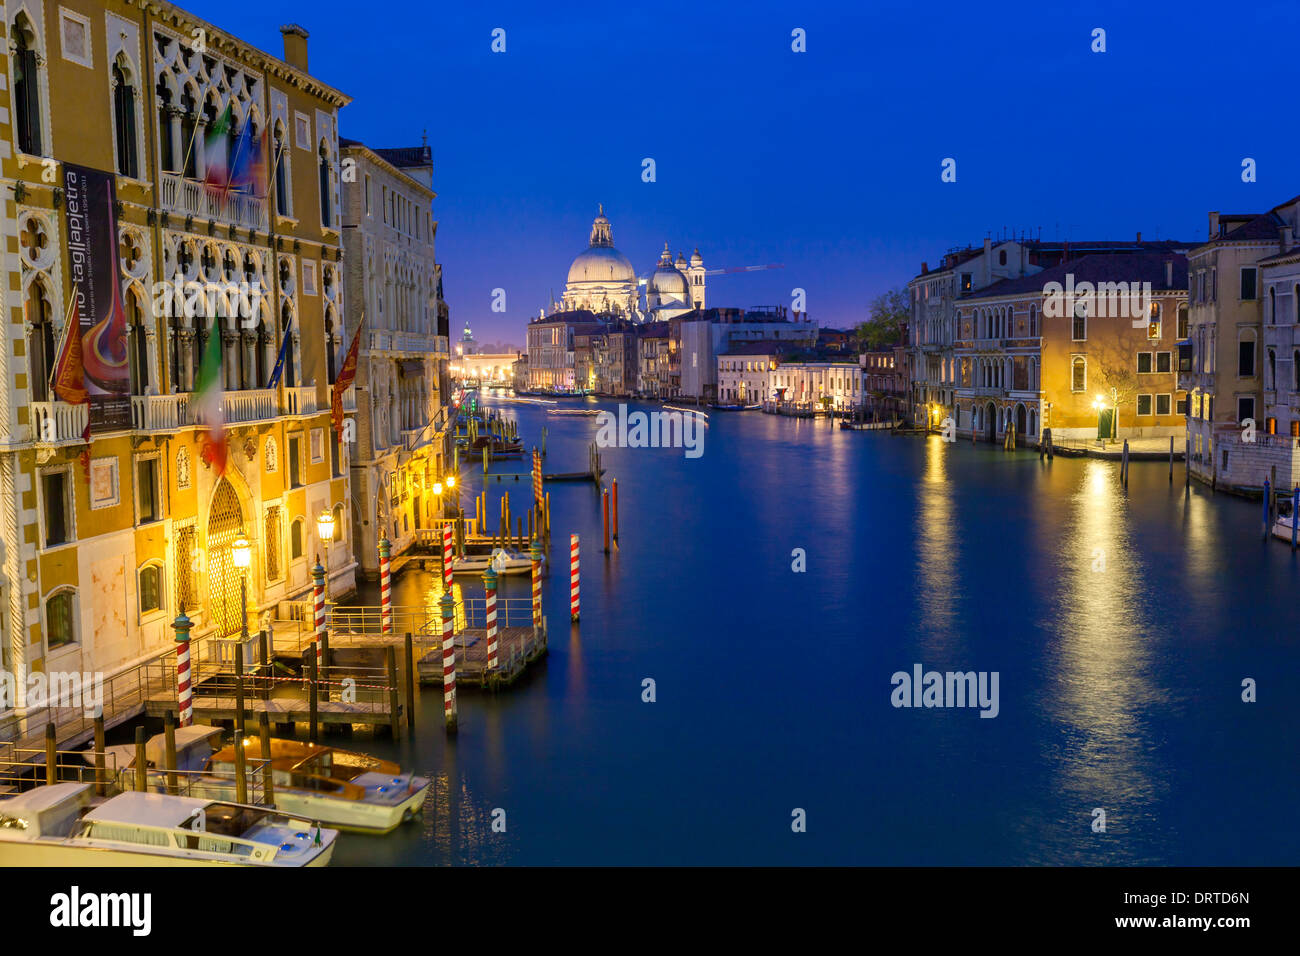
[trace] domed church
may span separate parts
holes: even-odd
[[[666,244],[654,274],[647,282],[646,303],[642,306],[638,279],[630,260],[613,245],[610,221],[604,216],[602,203],[592,225],[589,247],[575,258],[569,270],[560,308],[566,311],[587,310],[597,314],[609,314],[638,321],[664,320],[704,306],[705,274],[702,258],[697,248],[689,262],[679,253],[675,265]]]

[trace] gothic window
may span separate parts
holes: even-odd
[[[117,168],[118,173],[129,178],[139,178],[139,168],[137,150],[137,141],[135,89],[120,59],[112,65],[112,77]]]
[[[180,141],[184,148],[183,160],[184,176],[193,179],[198,177],[196,138],[198,117],[196,101],[188,89],[181,95],[181,134]],[[189,49],[184,45],[181,49]]]
[[[159,137],[159,160],[162,172],[176,172],[176,163],[175,148],[172,135],[172,115],[174,108],[172,92],[165,80],[160,78],[156,86],[155,93],[157,104],[157,126]]]
[[[332,186],[331,165],[329,151],[326,144],[322,141],[319,151],[319,184],[321,219],[322,225],[328,227],[333,225],[334,219],[331,199],[332,195]]]
[[[35,48],[35,33],[26,14],[19,14],[13,25],[13,54],[15,123],[18,147],[22,152],[33,155],[42,155],[41,103],[40,88],[41,79],[40,56]]]
[[[52,305],[41,281],[33,281],[30,285],[26,301],[26,317],[31,326],[28,341],[32,397],[34,401],[43,402],[53,400],[49,382],[55,359],[56,349]]]
[[[124,302],[129,333],[129,353],[131,394],[136,395],[144,395],[148,393],[149,383],[149,369],[148,338],[145,322],[145,313],[136,290],[132,289],[127,292]]]
[[[69,645],[76,642],[75,611],[75,590],[66,589],[53,594],[46,602],[46,614],[47,648],[52,649]]]

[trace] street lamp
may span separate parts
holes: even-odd
[[[241,632],[243,641],[247,643],[248,635],[248,627],[246,581],[246,574],[251,562],[251,547],[249,541],[242,532],[231,545],[233,565],[240,570],[241,596]]]
[[[326,569],[325,586],[325,595],[328,600],[328,581],[329,551],[330,543],[333,537],[335,522],[332,511],[327,508],[321,511],[317,518],[318,537],[325,555],[324,565]]]

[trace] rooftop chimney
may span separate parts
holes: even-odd
[[[1282,251],[1289,251],[1293,244],[1294,229],[1288,225],[1282,226]]]
[[[289,24],[281,27],[284,47],[284,61],[293,67],[303,72],[308,72],[308,31],[300,25],[294,24]]]
[[[921,274],[924,275],[928,273],[928,262],[923,261],[921,270]]]
[[[1165,261],[1165,288],[1173,288],[1173,262],[1171,258]]]
[[[1219,212],[1212,210],[1209,214],[1209,237],[1212,239],[1217,237],[1219,233]]]
[[[1140,245],[1142,241],[1142,235],[1139,230],[1136,234],[1136,243]]]

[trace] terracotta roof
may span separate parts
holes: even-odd
[[[1186,290],[1188,286],[1188,269],[1186,256],[1178,253],[1151,253],[1129,254],[1110,253],[1091,255],[1071,260],[1030,276],[1004,280],[971,294],[960,297],[959,302],[1041,292],[1048,282],[1065,283],[1067,274],[1073,274],[1075,286],[1082,282],[1150,282],[1152,290]],[[1172,285],[1166,283],[1166,262],[1173,261]]]

